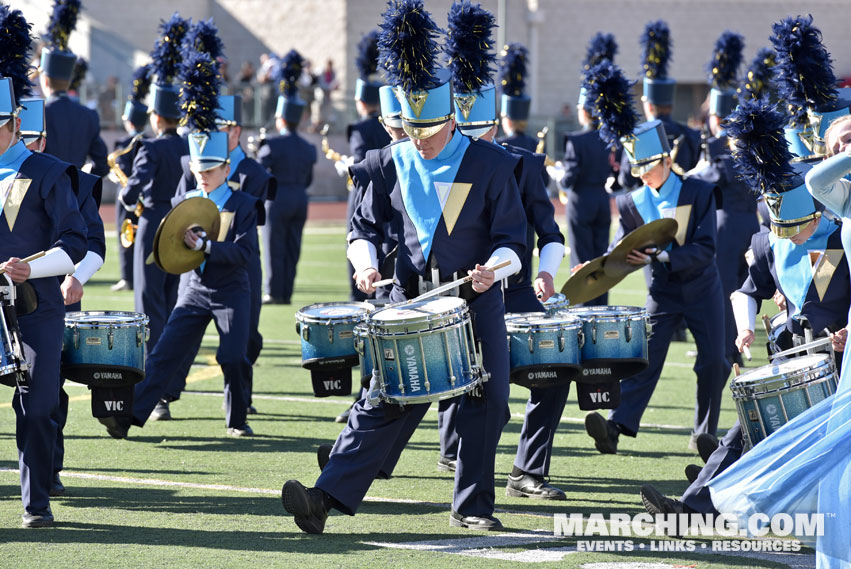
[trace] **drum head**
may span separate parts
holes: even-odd
[[[623,306],[590,306],[586,307],[580,307],[570,308],[568,312],[584,320],[596,318],[605,318],[642,317],[646,315],[646,311],[643,307]]]
[[[548,299],[543,303],[544,306],[547,311],[552,311],[562,309],[567,307],[569,303],[565,295],[559,293],[555,293]]]
[[[433,315],[442,315],[459,311],[464,308],[466,304],[464,300],[456,297],[440,297],[432,299],[428,299],[396,307],[389,307],[378,311],[370,317],[373,321],[384,322],[402,322],[410,320],[416,320]]]
[[[102,325],[107,326],[134,325],[147,321],[147,317],[140,313],[120,311],[84,311],[80,312],[70,312],[65,315],[65,320],[66,324],[71,324],[97,326]]]
[[[336,302],[334,303],[319,303],[307,306],[299,310],[296,315],[296,319],[317,321],[324,320],[346,320],[359,319],[359,317],[372,310],[373,306],[367,303],[355,302]]]
[[[779,327],[785,326],[787,319],[787,315],[786,311],[781,311],[770,318],[770,325],[773,331]]]
[[[832,357],[828,354],[809,354],[769,364],[749,371],[735,378],[730,385],[732,389],[760,384],[776,379],[791,378],[798,376],[805,372],[822,367],[829,368],[832,363]]]
[[[560,313],[552,315],[548,315],[540,312],[533,312],[529,313],[514,313],[506,314],[505,319],[506,325],[508,332],[526,330],[531,328],[542,329],[569,329],[581,327],[582,323],[580,319],[566,313]]]

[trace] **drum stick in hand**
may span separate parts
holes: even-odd
[[[393,278],[387,278],[389,279],[385,279],[373,282],[372,285],[375,289],[376,288],[392,285],[393,283]]]
[[[406,302],[410,303],[432,297],[457,287],[472,280],[472,276],[469,275],[443,285],[442,285],[422,294],[415,298]],[[506,260],[491,267],[485,267],[484,270],[491,271],[495,271],[501,268],[507,267],[511,262],[511,260]]]
[[[43,257],[46,253],[46,251],[40,251],[21,260],[20,262],[25,263],[29,263],[39,258]],[[0,269],[0,274],[5,274],[5,268]]]
[[[748,346],[747,345],[743,345],[743,352],[745,356],[748,361],[752,361],[752,358],[751,353]]]

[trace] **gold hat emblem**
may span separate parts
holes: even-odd
[[[773,218],[777,219],[781,219],[782,195],[776,194],[765,194],[765,201],[768,208]]]
[[[467,94],[454,94],[455,101],[460,110],[465,121],[469,120],[469,116],[477,98],[476,94],[471,93]]]
[[[638,139],[633,135],[631,135],[622,139],[622,143],[624,150],[628,153],[629,157],[634,159],[635,155],[635,145]]]
[[[194,133],[191,135],[195,144],[198,148],[199,153],[203,155],[204,150],[209,139],[209,135],[206,133]]]
[[[403,93],[416,118],[419,118],[429,94],[427,91],[412,92],[408,93]]]

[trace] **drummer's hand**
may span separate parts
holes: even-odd
[[[551,276],[546,270],[538,273],[537,277],[533,285],[537,298],[542,302],[544,302],[550,298],[555,293],[552,274]]]
[[[773,297],[773,300],[780,310],[786,310],[786,299],[784,295],[778,290],[776,290]]]
[[[376,290],[372,283],[382,279],[380,273],[374,268],[370,267],[354,275],[353,278],[355,281],[358,289],[367,294],[372,294]]]
[[[589,263],[588,261],[581,263],[572,267],[571,270],[571,275],[572,275],[576,273]]]
[[[736,339],[735,344],[739,352],[743,352],[744,346],[750,347],[755,340],[755,336],[753,330],[740,330]]]
[[[637,266],[650,264],[652,260],[650,256],[639,250],[634,249],[625,258],[626,262],[632,265],[637,265]]]
[[[835,332],[830,334],[832,344],[834,351],[843,352],[846,342],[848,334],[847,328],[843,328]]]
[[[23,263],[19,257],[12,257],[4,263],[0,264],[0,268],[5,269],[5,272],[14,283],[21,283],[27,280],[30,274],[30,267],[28,263]]]
[[[489,270],[483,265],[476,264],[475,270],[468,271],[468,275],[472,277],[472,287],[475,292],[482,293],[488,290],[494,283],[495,276],[494,271]]]
[[[67,275],[64,280],[60,288],[62,293],[65,306],[70,305],[81,301],[84,293],[82,284],[77,279],[71,275]]]

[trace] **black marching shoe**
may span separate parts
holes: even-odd
[[[442,456],[440,456],[437,462],[437,470],[441,472],[455,472],[457,463],[457,459],[452,459]]]
[[[718,448],[719,444],[717,437],[708,433],[704,433],[696,436],[696,446],[699,454],[704,463],[708,462],[709,459],[713,452]]]
[[[253,415],[258,413],[257,409],[252,405],[249,405],[247,408],[246,413],[249,415]]]
[[[113,416],[109,417],[102,417],[97,419],[106,427],[107,432],[110,436],[116,439],[125,439],[132,424],[132,419],[128,417],[118,417]]]
[[[54,519],[51,511],[48,509],[47,513],[43,514],[32,514],[28,512],[25,512],[22,517],[22,528],[35,528],[52,527],[54,524]]]
[[[349,416],[354,403],[352,405],[340,414],[335,418],[335,422],[339,424],[347,424]]]
[[[65,488],[61,481],[60,476],[58,471],[54,473],[53,478],[49,492],[49,497],[59,497],[65,495]]]
[[[690,464],[685,467],[684,473],[690,484],[693,484],[700,474],[703,468],[698,465]]]
[[[230,427],[227,429],[227,433],[229,436],[237,438],[242,437],[249,437],[254,435],[253,430],[247,423],[237,427]]]
[[[509,475],[506,488],[506,495],[510,497],[526,497],[534,499],[553,500],[566,500],[566,496],[563,491],[550,485],[541,477],[528,473],[524,473],[519,476],[515,476]]]
[[[317,449],[317,461],[321,472],[325,467],[330,459],[330,454],[333,448],[333,445],[325,443],[320,445]]]
[[[666,497],[653,487],[649,485],[641,486],[640,494],[643,504],[647,512],[652,515],[661,514],[672,514],[689,513],[691,509],[687,509],[682,502]]]
[[[149,416],[149,421],[164,421],[171,420],[172,418],[169,407],[169,401],[164,399],[160,399],[157,403],[155,407]]]
[[[620,433],[614,422],[607,420],[600,414],[592,411],[585,416],[585,426],[587,434],[595,440],[595,447],[600,453],[607,454],[617,454],[618,437]]]
[[[492,516],[462,516],[452,509],[450,517],[450,526],[483,531],[498,531],[504,529],[499,519]]]
[[[303,531],[310,534],[322,534],[328,514],[328,509],[325,504],[324,492],[317,488],[306,488],[299,482],[295,480],[288,480],[282,488],[282,503],[286,511],[294,516],[294,520],[297,526]]]

